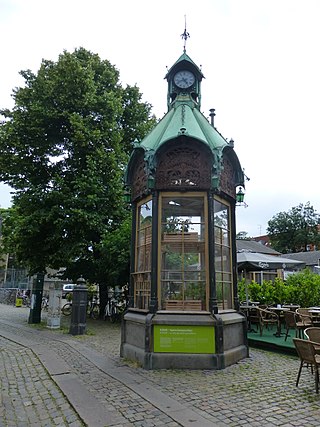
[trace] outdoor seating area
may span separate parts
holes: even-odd
[[[289,332],[292,329],[296,338],[304,339],[304,329],[312,327],[320,327],[320,307],[316,307],[302,308],[295,304],[281,305],[280,304],[267,306],[263,305],[258,302],[250,302],[246,303],[242,303],[239,310],[243,312],[247,319],[248,333],[259,333],[262,337],[266,330],[273,330],[274,336],[278,338],[284,336],[285,342],[288,338]]]
[[[306,367],[315,378],[315,387],[316,393],[319,393],[319,375],[320,359],[320,355],[316,353],[315,347],[319,346],[320,342],[314,342],[309,340],[305,340],[297,338],[294,338],[293,341],[297,352],[300,359],[300,365],[296,382],[296,386],[298,387],[299,382],[301,374],[303,368]]]
[[[319,393],[320,342],[320,325],[319,321],[320,311],[320,307],[299,308],[288,306],[267,307],[251,304],[253,305],[245,305],[245,311],[248,322],[248,341],[250,346],[299,356],[300,362],[296,383],[296,387],[299,385],[302,369],[306,368],[315,379],[315,387],[316,393]]]

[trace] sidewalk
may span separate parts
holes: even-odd
[[[223,426],[319,426],[320,396],[316,395],[313,376],[308,371],[302,372],[299,387],[294,387],[300,361],[295,357],[251,349],[249,358],[222,371],[183,371],[176,370],[146,371],[119,357],[120,335],[120,326],[100,321],[88,320],[88,335],[75,337],[68,334],[68,327],[63,330],[49,330],[41,325],[27,325],[29,310],[0,304],[0,426],[65,426],[114,427],[191,426],[196,427]],[[63,322],[67,326],[70,319],[64,318]]]

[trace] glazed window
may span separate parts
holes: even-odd
[[[135,268],[135,272],[133,273],[134,281],[134,308],[148,309],[150,300],[151,278],[151,252],[152,230],[152,201],[148,200],[138,205],[137,214],[137,226],[136,245]]]
[[[204,196],[184,196],[178,195],[167,196],[161,198],[161,248],[160,255],[161,309],[172,310],[185,310],[200,311],[206,309],[206,266],[205,245],[206,241],[205,224],[205,200]]]
[[[225,309],[232,308],[233,294],[232,289],[232,276],[231,253],[231,247],[230,243],[231,239],[230,222],[230,209],[229,205],[215,198],[214,203],[214,230],[215,252],[215,264],[216,286],[218,309]]]

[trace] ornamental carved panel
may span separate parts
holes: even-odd
[[[156,188],[160,190],[166,189],[185,190],[191,190],[192,188],[201,189],[209,189],[211,181],[211,169],[212,157],[200,144],[192,143],[176,143],[167,148],[168,149],[160,154],[158,160],[158,164],[156,172]]]
[[[227,156],[223,156],[223,166],[220,178],[220,186],[222,191],[230,196],[234,198],[236,197],[235,180],[235,173],[233,165],[230,160]]]
[[[137,160],[134,169],[132,177],[132,184],[133,182],[132,191],[132,199],[134,200],[139,197],[143,195],[146,191],[147,187],[147,177],[143,155],[141,155]]]

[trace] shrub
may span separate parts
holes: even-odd
[[[249,300],[254,301],[258,301],[262,304],[270,305],[275,304],[291,303],[300,305],[301,307],[320,306],[320,275],[311,272],[310,269],[306,269],[301,272],[290,275],[285,282],[282,278],[277,278],[273,281],[263,281],[262,285],[255,282],[247,283],[248,295]],[[246,291],[245,278],[238,282],[238,292],[240,301],[246,301]]]

